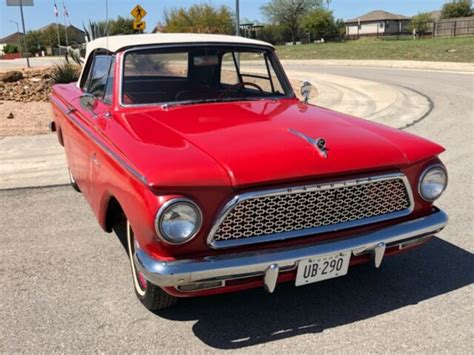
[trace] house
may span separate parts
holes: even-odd
[[[429,14],[431,18],[433,21],[437,21],[440,20],[441,16],[441,10],[434,10],[436,11],[431,11]]]
[[[399,33],[406,32],[411,19],[408,17],[402,15],[392,14],[392,13],[380,10],[376,10],[360,16],[356,18],[345,21],[346,27],[346,38],[357,38],[365,36],[375,36],[375,37],[399,34]]]
[[[0,55],[3,55],[3,47],[8,44],[14,45],[18,47],[19,50],[20,48],[20,44],[23,33],[19,32],[16,32],[2,38],[0,38]]]
[[[160,24],[156,25],[153,29],[151,33],[165,33],[166,31],[166,27]]]
[[[85,42],[86,32],[72,25],[67,26],[68,41],[72,44],[80,44]],[[61,24],[51,23],[38,29],[38,31],[45,32],[49,31],[53,34],[53,38],[55,37],[57,32],[58,28],[62,39],[66,27]],[[63,42],[63,39],[60,40]]]

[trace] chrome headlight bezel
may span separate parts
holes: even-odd
[[[202,226],[203,221],[203,217],[202,212],[198,205],[193,201],[187,198],[172,198],[164,203],[159,209],[155,217],[154,225],[155,227],[155,231],[159,239],[164,242],[171,245],[179,245],[187,243],[196,237],[200,230]],[[187,205],[192,208],[196,213],[197,218],[193,233],[184,240],[179,241],[175,241],[163,231],[162,227],[162,223],[163,217],[168,211],[177,205],[181,204]]]
[[[444,192],[445,191],[448,184],[448,176],[446,168],[443,165],[439,164],[434,164],[436,165],[431,165],[426,168],[425,169],[422,173],[419,178],[418,185],[418,193],[420,197],[424,200],[428,202],[432,202],[436,200],[440,197],[441,197]],[[443,187],[441,191],[437,196],[433,198],[429,198],[423,195],[422,191],[422,186],[425,179],[429,173],[435,170],[440,171],[444,174],[445,178],[445,182]]]

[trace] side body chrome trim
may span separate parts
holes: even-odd
[[[148,182],[145,177],[132,167],[106,145],[97,138],[94,133],[90,131],[87,127],[76,118],[74,116],[76,110],[72,110],[65,105],[59,100],[57,98],[51,97],[51,101],[57,106],[70,121],[78,127],[102,149],[107,154],[113,159],[121,166],[130,173],[141,182],[148,186]]]
[[[395,246],[418,237],[431,236],[442,230],[448,222],[448,216],[442,210],[435,210],[432,214],[372,232],[337,241],[306,245],[301,245],[289,248],[272,249],[212,256],[195,259],[189,259],[169,261],[154,259],[141,249],[136,250],[134,255],[137,267],[151,283],[163,287],[175,287],[189,283],[203,282],[213,280],[226,280],[245,277],[264,276],[269,283],[267,286],[270,292],[277,279],[274,274],[280,271],[295,269],[301,260],[309,258],[316,258],[321,256],[343,252],[349,252],[353,255],[360,255],[368,253],[374,254],[374,266],[381,265],[386,247]],[[267,270],[271,270],[270,275]]]
[[[392,173],[383,175],[343,181],[333,182],[304,186],[293,187],[249,192],[234,196],[222,209],[218,215],[211,229],[207,239],[207,244],[212,248],[216,249],[236,247],[245,245],[262,243],[324,233],[347,229],[397,218],[409,215],[414,210],[414,202],[412,190],[409,181],[405,175],[401,173]],[[227,240],[218,242],[214,241],[214,236],[225,219],[237,204],[243,201],[263,197],[292,194],[344,187],[366,184],[381,181],[392,180],[401,179],[405,186],[408,196],[410,204],[409,208],[404,210],[382,215],[370,217],[360,220],[347,222],[331,225],[294,231],[242,239]]]

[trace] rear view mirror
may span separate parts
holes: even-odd
[[[87,93],[84,93],[80,98],[80,105],[84,108],[92,111],[96,108],[97,100],[95,96],[91,94]]]
[[[193,58],[193,62],[194,66],[215,66],[219,64],[219,60],[217,55],[209,55],[207,56],[196,56]]]

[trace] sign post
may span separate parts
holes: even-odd
[[[22,24],[23,36],[27,35],[26,34],[24,18],[23,10],[23,6],[33,6],[33,0],[7,0],[7,6],[18,6],[20,7],[20,11]],[[27,42],[23,41],[25,44],[25,49],[23,53],[24,53],[26,60],[28,69],[29,68],[31,68],[28,53],[28,51],[26,47],[26,43]]]
[[[130,13],[134,18],[135,19],[133,23],[133,29],[138,32],[141,33],[146,29],[146,22],[141,20],[147,15],[147,13],[144,8],[137,4],[131,11]]]

